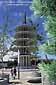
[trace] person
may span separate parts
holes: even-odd
[[[13,78],[13,67],[11,70],[11,75]]]
[[[16,68],[14,66],[14,80],[16,76]]]

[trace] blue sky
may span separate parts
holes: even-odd
[[[7,1],[6,3],[4,1],[6,1],[6,0],[3,1],[1,0],[0,2],[2,1],[4,3],[0,4],[0,25],[3,25],[3,23],[5,23],[5,18],[3,16],[8,16],[9,17],[9,20],[8,21],[9,21],[8,27],[9,29],[12,28],[12,29],[15,28],[17,25],[19,25],[23,23],[23,18],[22,15],[24,13],[24,11],[26,11],[27,18],[30,18],[32,16],[32,20],[34,24],[36,22],[36,23],[39,23],[38,32],[40,32],[40,33],[43,32],[42,30],[43,30],[43,25],[42,25],[43,19],[39,17],[36,18],[35,16],[33,16],[33,11],[31,10],[30,9],[29,6],[30,6],[30,4],[25,5],[24,3],[23,5],[19,5],[17,6],[17,5],[12,5],[12,4],[11,5],[8,5]],[[16,0],[8,0],[8,1],[16,1]],[[31,0],[25,0],[25,1],[31,1]],[[21,2],[22,0],[17,0],[17,1],[20,1]],[[29,23],[29,20],[28,20],[28,23]],[[41,30],[39,31],[39,30]],[[23,1],[24,1],[24,0]],[[40,28],[40,29],[39,29]]]
[[[2,28],[1,28],[6,22],[6,16],[8,16],[8,23],[9,21],[8,26],[9,31],[10,30],[14,30],[13,29],[17,27],[15,26],[21,25],[23,22],[23,18],[22,14],[25,12],[26,12],[27,18],[27,24],[31,24],[29,22],[30,17],[35,25],[36,22],[37,23],[39,24],[39,27],[36,28],[37,33],[43,35],[44,35],[45,39],[48,38],[46,36],[46,32],[44,30],[44,25],[43,24],[45,19],[43,17],[37,16],[39,17],[35,16],[34,15],[34,14],[32,10],[30,10],[30,7],[29,9],[31,2],[31,0],[0,0],[0,32]],[[12,38],[13,36],[13,32],[8,32],[8,33]],[[39,41],[37,45],[40,44]],[[42,53],[41,56],[43,55]],[[13,4],[14,2],[14,6]],[[28,3],[27,4],[27,2],[28,2]],[[17,3],[18,3],[18,4],[17,5]],[[25,3],[26,3],[26,4],[25,5]]]
[[[30,5],[31,3],[30,2],[31,0],[17,0],[17,2],[15,2],[15,0],[8,0],[8,2],[5,0],[4,1],[1,0],[0,2],[1,4],[0,4],[0,27],[2,27],[5,23],[8,23],[8,28],[9,30],[12,30],[17,27],[16,26],[21,25],[23,23],[23,16],[22,16],[24,14],[24,12],[26,12],[26,16],[27,16],[27,24],[31,24],[29,23],[29,20],[31,18],[34,24],[36,23],[36,24],[38,23],[39,25],[36,29],[36,30],[38,32],[38,34],[43,34],[44,36],[46,36],[46,33],[44,32],[44,28],[42,23],[44,22],[44,19],[39,16],[37,17],[37,16],[32,15],[34,14],[32,10],[30,10]],[[11,31],[8,33],[10,36],[13,37],[13,32],[11,32]],[[6,16],[8,16],[8,22],[6,22]],[[10,3],[10,5],[8,5],[8,2]],[[19,5],[16,4],[18,2]],[[9,2],[9,1],[11,1],[11,2]],[[12,3],[14,3],[14,5]],[[24,1],[22,2],[22,1]],[[27,1],[25,2],[25,1]],[[21,3],[23,3],[21,4]],[[25,4],[25,3],[27,3]],[[26,5],[26,4],[28,4]],[[5,1],[6,1],[6,2]],[[23,2],[24,2],[24,3]],[[9,23],[8,22],[9,22]],[[0,29],[1,29],[1,28]],[[45,38],[46,38],[46,37]]]

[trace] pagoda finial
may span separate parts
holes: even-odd
[[[23,17],[23,23],[26,24],[26,12],[24,12]]]

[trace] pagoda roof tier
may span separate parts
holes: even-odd
[[[16,50],[17,52],[19,48],[19,50],[25,48],[26,48],[30,49],[28,48],[36,48],[36,46],[17,46],[13,47],[12,45],[11,50],[12,50],[16,52]]]
[[[33,45],[31,46],[17,46],[13,48],[27,48],[32,47],[30,48],[35,47],[37,47]]]
[[[22,33],[27,33],[31,34],[34,33],[35,35],[35,32],[31,31],[27,30],[29,31],[18,31],[16,32],[17,34]]]
[[[35,38],[35,37],[34,33],[33,35],[28,34],[30,35],[24,35],[26,36],[21,35],[17,35],[13,38],[17,38],[15,39],[20,38],[28,38],[32,39],[30,38]]]
[[[18,38],[23,37],[21,38],[25,37],[29,37],[33,38],[33,37],[37,36],[36,33],[37,32],[27,31],[17,31],[19,32],[15,32],[15,38]]]
[[[33,41],[33,38],[18,38],[13,41],[19,41],[28,40]]]
[[[15,31],[16,29],[16,33],[18,31],[35,31],[35,27],[31,25],[30,26],[26,24],[23,24],[23,25],[16,27]]]
[[[37,39],[33,40],[35,39],[20,39],[18,40],[14,40],[13,44],[19,46],[26,46],[31,45],[29,46],[34,45],[37,43],[35,42],[36,40]]]
[[[31,38],[37,37],[36,32],[30,32],[26,33],[28,32],[22,32],[20,31],[15,33],[15,38],[22,38],[20,37],[24,38],[28,38],[26,37]]]

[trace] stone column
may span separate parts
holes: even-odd
[[[24,66],[24,55],[23,57],[23,68]]]
[[[26,69],[27,67],[27,55],[26,57]]]

